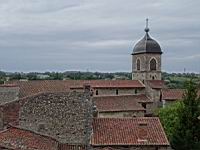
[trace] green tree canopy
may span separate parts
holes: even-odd
[[[159,110],[158,114],[165,130],[168,137],[172,146],[175,150],[200,150],[200,118],[199,120],[200,112],[200,98],[198,95],[197,87],[194,82],[190,81],[186,84],[186,89],[183,98],[183,100],[175,103]]]
[[[200,116],[200,97],[196,94],[198,93],[197,88],[197,87],[194,82],[190,81],[189,81],[186,87],[186,89],[183,100],[183,107],[181,107],[178,111],[178,121],[175,125],[175,129],[172,138],[171,143],[173,148],[174,148],[177,150],[200,150],[200,121],[198,117]]]
[[[175,127],[177,123],[179,118],[178,117],[178,112],[181,108],[182,106],[183,108],[183,103],[180,101],[173,103],[169,105],[164,108],[161,108],[158,112],[159,117],[166,133],[169,140],[171,141],[172,138],[175,131]]]

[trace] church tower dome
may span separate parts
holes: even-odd
[[[135,55],[133,54],[146,53],[155,53],[162,54],[161,48],[157,41],[156,41],[150,37],[149,32],[148,34],[149,30],[148,25],[148,20],[147,18],[145,32],[146,32],[145,36],[138,42],[135,45],[133,49],[133,53],[131,54]]]
[[[148,19],[146,19],[146,22],[145,35],[140,41],[136,43],[133,49],[132,58],[132,78],[138,80],[140,80],[144,82],[146,80],[161,80],[161,59],[162,51],[160,46],[157,41],[156,41],[150,37],[149,32],[148,23]]]

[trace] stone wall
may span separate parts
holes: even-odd
[[[99,118],[127,118],[140,117],[144,117],[144,111],[123,111],[119,112],[99,112],[98,115]]]
[[[17,100],[19,95],[19,87],[13,86],[0,86],[0,105],[2,105],[6,103],[10,103],[9,102]]]
[[[20,105],[18,100],[11,102],[0,106],[0,130],[5,128],[7,125],[11,123],[18,124],[19,119],[19,115]]]
[[[145,92],[145,88],[99,88],[99,89],[97,88],[93,90],[93,94],[96,95],[96,91],[98,91],[98,95],[123,95],[130,94],[132,95],[137,94],[144,94]],[[117,90],[118,90],[118,94],[117,94]]]
[[[136,54],[138,55],[133,55],[132,58],[132,78],[134,79],[143,81],[144,80],[152,80],[154,78],[156,80],[161,80],[161,55],[159,54]],[[157,70],[153,71],[150,70],[150,61],[153,57],[157,62],[156,66]],[[137,66],[136,62],[138,58],[140,61],[141,66],[139,71],[138,69],[137,71],[136,64]]]
[[[92,121],[93,107],[88,94],[75,92],[71,92],[69,93],[51,93],[41,94],[31,97],[27,101],[23,106],[20,111],[20,126],[27,129],[56,138],[59,142],[63,143],[74,144],[83,144],[85,145],[89,143],[89,139],[91,134],[92,126]]]
[[[174,103],[178,101],[179,100],[162,100],[162,107],[165,108],[165,107]]]
[[[146,103],[146,113],[144,114],[149,115],[153,114],[154,106],[154,104],[152,103]]]
[[[161,94],[160,96],[161,92],[161,89],[153,89],[146,83],[145,82],[146,88],[146,95],[153,101],[152,110],[154,110],[159,107],[161,107],[162,102],[160,100]]]

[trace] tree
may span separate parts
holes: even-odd
[[[173,103],[169,105],[164,108],[159,109],[159,111],[157,113],[159,117],[165,131],[169,140],[170,142],[172,138],[175,131],[175,127],[177,123],[179,118],[178,117],[178,112],[183,106],[183,102],[179,101],[174,103]]]
[[[197,87],[193,81],[189,81],[186,87],[186,90],[183,99],[183,107],[180,107],[179,111],[178,109],[178,119],[176,124],[175,125],[175,129],[173,134],[172,135],[171,143],[173,148],[177,150],[200,150],[200,121],[198,118],[200,115],[200,98],[197,94]]]

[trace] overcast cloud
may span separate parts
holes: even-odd
[[[198,0],[105,0],[0,0],[0,69],[6,71],[60,71],[71,70],[115,72],[116,71],[131,71],[131,54],[135,43],[144,36],[145,18],[150,18],[150,35],[159,42],[163,51],[163,70],[169,72],[183,72],[184,68],[189,72],[200,72],[200,1]]]

